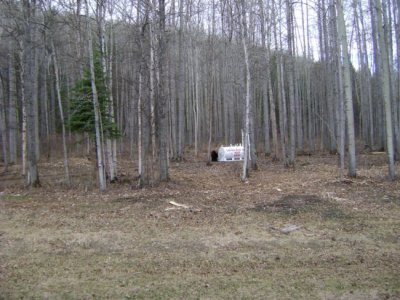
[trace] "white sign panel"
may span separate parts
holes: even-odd
[[[244,149],[242,145],[232,145],[228,146],[221,146],[218,151],[218,161],[239,161],[244,159]]]

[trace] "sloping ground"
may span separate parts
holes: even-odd
[[[209,167],[202,161],[189,161],[171,164],[171,181],[154,188],[138,189],[130,179],[136,176],[134,163],[126,161],[121,162],[120,183],[110,186],[108,192],[100,194],[95,187],[93,162],[77,158],[71,160],[74,188],[69,190],[63,186],[61,162],[41,164],[42,188],[33,190],[25,189],[18,171],[19,166],[13,166],[7,175],[1,175],[0,220],[0,298],[77,299],[240,299],[248,298],[269,299],[396,299],[400,298],[400,181],[390,182],[386,180],[385,156],[381,155],[359,155],[359,178],[338,181],[335,156],[298,157],[296,169],[286,170],[278,163],[265,160],[260,162],[260,170],[252,173],[247,183],[240,182],[241,163],[215,163]]]

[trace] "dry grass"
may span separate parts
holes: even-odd
[[[210,166],[196,160],[171,164],[171,181],[158,187],[138,190],[129,179],[135,177],[134,166],[131,162],[123,162],[122,182],[110,187],[106,193],[99,194],[95,186],[92,162],[76,158],[71,161],[74,177],[74,189],[66,189],[62,182],[62,166],[58,161],[41,165],[43,187],[35,190],[24,189],[16,166],[1,178],[0,213],[0,298],[77,299],[241,299],[249,298],[310,299],[400,299],[400,183],[386,181],[386,168],[383,156],[365,155],[359,158],[359,178],[338,181],[334,156],[298,157],[296,169],[284,170],[279,163],[267,160],[260,162],[260,170],[253,173],[247,183],[240,183],[240,163],[214,164]],[[169,204],[171,200],[190,206],[186,209]],[[283,230],[291,225],[294,230],[288,233]]]

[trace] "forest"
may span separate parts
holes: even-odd
[[[400,163],[400,12],[400,0],[15,0],[0,0],[0,299],[400,299]],[[210,154],[221,146],[243,144],[244,159],[230,162],[213,161]]]
[[[38,161],[63,155],[66,184],[71,183],[68,167],[69,155],[95,153],[98,187],[105,191],[107,183],[118,180],[118,157],[128,157],[138,163],[137,177],[139,186],[152,185],[169,179],[169,162],[185,160],[185,148],[191,148],[196,157],[207,148],[209,152],[219,145],[241,143],[244,135],[246,156],[242,179],[247,177],[250,169],[257,169],[257,157],[270,156],[282,162],[284,167],[294,167],[297,155],[323,150],[337,154],[340,177],[357,175],[357,150],[386,151],[389,179],[395,179],[395,163],[400,151],[399,125],[400,105],[399,63],[400,52],[399,1],[343,1],[325,0],[296,2],[291,0],[157,1],[144,0],[48,1],[1,1],[0,98],[2,160],[5,167],[18,162],[29,186],[40,185]]]

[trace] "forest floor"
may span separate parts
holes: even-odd
[[[243,184],[240,180],[241,163],[214,163],[210,166],[200,159],[170,164],[171,181],[154,188],[139,189],[130,180],[136,176],[135,163],[121,160],[120,181],[101,194],[96,190],[93,161],[82,158],[71,158],[74,189],[68,189],[62,184],[63,161],[42,162],[40,167],[42,187],[35,189],[25,189],[18,164],[10,167],[8,173],[0,175],[0,299],[240,299],[400,299],[400,181],[388,182],[385,154],[358,154],[358,178],[339,180],[335,156],[324,154],[297,157],[296,169],[285,170],[280,163],[265,158],[260,161],[258,171],[252,171],[249,180]]]

